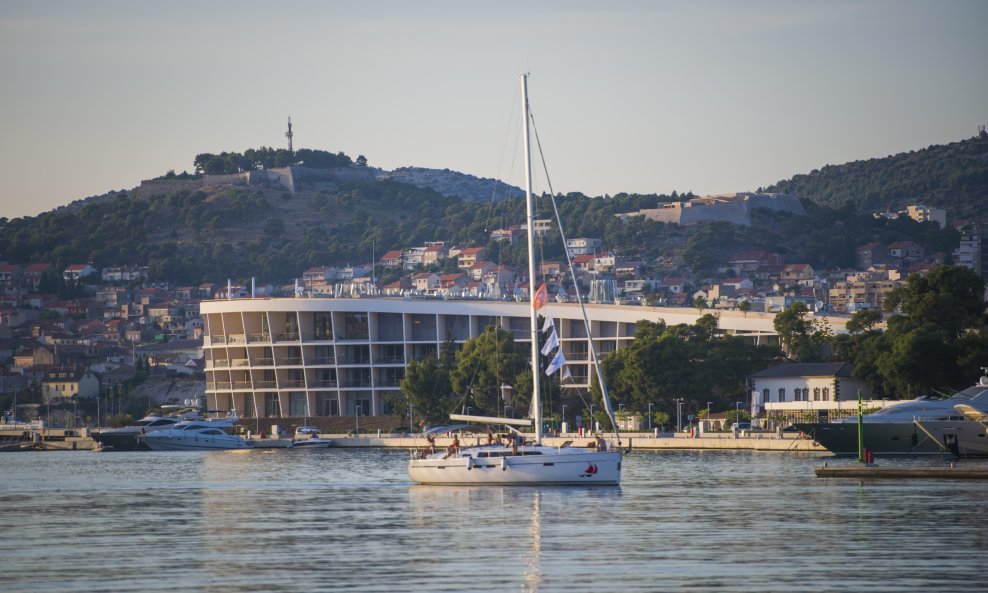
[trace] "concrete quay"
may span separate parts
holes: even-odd
[[[810,439],[800,438],[796,435],[786,433],[780,438],[774,433],[757,434],[735,437],[730,433],[717,433],[694,437],[684,434],[661,434],[657,436],[651,433],[623,433],[621,444],[634,450],[749,450],[758,451],[830,453]],[[342,435],[323,435],[333,440],[336,447],[359,447],[421,449],[427,445],[425,438],[420,436],[362,435],[358,436]],[[543,444],[550,446],[561,446],[568,442],[573,446],[588,445],[593,438],[574,434],[543,438]],[[460,436],[460,446],[486,444],[486,435],[470,436]],[[436,448],[447,447],[452,441],[452,437],[436,437]],[[605,439],[613,443],[614,434],[604,434]]]
[[[661,433],[657,436],[652,433],[622,433],[622,445],[633,450],[738,450],[830,453],[813,441],[785,432],[781,438],[775,433],[758,433],[735,437],[730,433],[716,433],[693,437],[687,434]],[[6,450],[93,450],[96,444],[88,435],[89,430],[84,428],[75,430],[51,429],[44,431],[33,431],[27,438],[21,433],[5,435],[7,443],[14,443],[14,437],[21,439],[19,448],[15,447]],[[336,447],[347,448],[377,448],[424,449],[427,444],[425,437],[367,433],[358,436],[344,433],[321,435],[333,440]],[[592,441],[592,437],[572,433],[563,435],[543,438],[543,444],[550,446],[562,446],[568,442],[573,446],[587,445]],[[255,437],[249,439],[254,448],[265,449],[287,448],[291,442],[290,438],[259,438]],[[461,446],[468,446],[486,443],[486,435],[468,436],[460,435]],[[441,436],[436,438],[436,448],[448,446],[452,441],[452,437]],[[605,433],[604,437],[613,443],[614,435]]]

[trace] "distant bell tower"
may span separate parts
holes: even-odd
[[[288,128],[285,134],[288,140],[288,149],[290,153],[293,153],[293,138],[292,125],[290,115],[288,121]]]

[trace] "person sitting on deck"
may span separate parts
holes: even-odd
[[[436,452],[435,441],[435,437],[432,435],[428,435],[427,440],[428,444],[426,448],[426,454],[433,454]]]
[[[487,445],[491,445],[495,444],[495,438],[493,432],[488,431],[487,441]]]
[[[447,449],[446,454],[443,459],[446,459],[456,454],[460,446],[459,438],[455,435],[452,442]]]
[[[596,447],[598,451],[607,451],[607,442],[603,439],[601,435],[596,435],[595,440]]]

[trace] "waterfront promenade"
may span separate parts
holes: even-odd
[[[801,438],[795,433],[783,433],[781,437],[776,433],[756,433],[736,437],[731,433],[710,433],[695,438],[685,434],[639,432],[635,433],[622,433],[622,445],[633,450],[741,450],[787,452],[812,452],[829,453],[810,439]],[[427,442],[423,436],[399,436],[382,433],[367,433],[357,436],[345,433],[339,434],[326,433],[320,436],[332,439],[338,448],[425,449]],[[89,429],[70,431],[59,429],[50,429],[45,435],[39,434],[29,441],[41,450],[92,450],[96,444],[88,435]],[[589,444],[593,439],[588,436],[580,437],[577,432],[543,439],[544,444],[551,446],[561,446],[569,441],[573,447]],[[252,438],[255,448],[287,448],[291,440],[287,438]],[[486,443],[486,435],[460,435],[460,442],[464,446]],[[452,441],[452,437],[436,437],[436,448],[447,447]],[[614,434],[603,434],[609,441],[614,442]],[[0,439],[19,435],[0,435]]]

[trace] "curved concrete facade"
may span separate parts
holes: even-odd
[[[373,298],[347,299],[303,298],[204,300],[200,311],[205,322],[206,394],[210,410],[232,410],[244,417],[360,416],[389,414],[391,403],[402,399],[399,386],[407,362],[435,354],[449,337],[458,345],[480,334],[487,326],[494,324],[510,332],[518,342],[529,342],[528,303],[469,300],[462,301]],[[694,323],[702,313],[694,309],[587,304],[596,351],[602,357],[631,343],[638,320],[664,321],[668,324]],[[551,303],[539,312],[551,314],[574,381],[566,387],[587,389],[590,372],[589,344],[578,304]],[[718,311],[722,332],[748,336],[758,343],[778,343],[771,323],[774,315]]]

